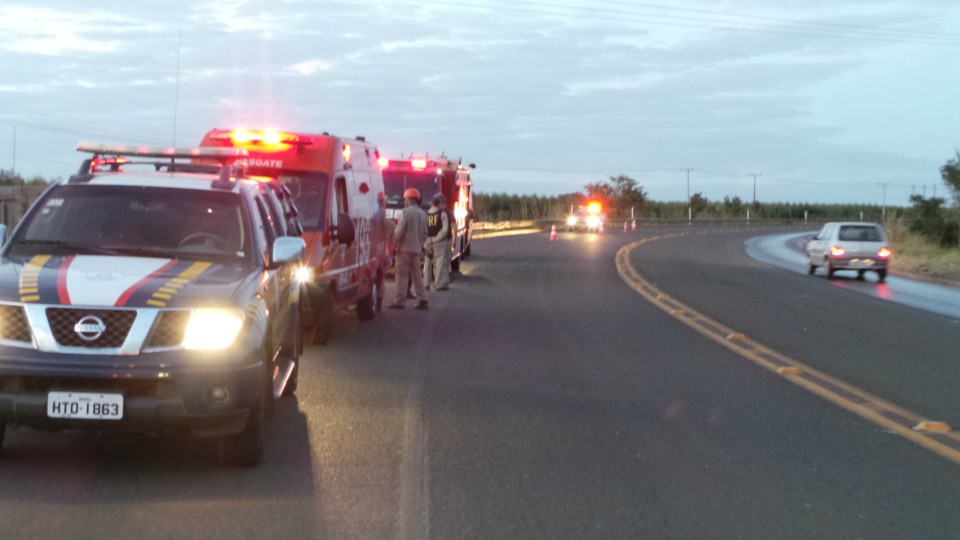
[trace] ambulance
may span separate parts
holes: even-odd
[[[451,271],[458,271],[462,260],[470,255],[473,230],[473,206],[471,169],[475,169],[475,164],[464,165],[446,158],[413,157],[408,159],[390,160],[385,159],[381,161],[386,200],[387,217],[396,221],[403,209],[403,191],[410,187],[418,189],[422,196],[424,209],[427,209],[434,194],[442,192],[447,202],[448,208],[453,210],[456,225],[451,248]]]
[[[348,138],[325,134],[292,133],[273,130],[213,129],[203,137],[200,147],[245,149],[248,154],[246,161],[249,174],[286,187],[290,194],[306,244],[306,265],[302,273],[301,323],[305,343],[324,344],[329,340],[335,310],[354,306],[359,320],[372,320],[380,308],[384,294],[383,281],[391,260],[390,241],[386,221],[385,195],[377,147],[362,137]]]

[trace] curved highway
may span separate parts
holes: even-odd
[[[709,318],[847,384],[929,418],[960,426],[959,320],[856,292],[877,283],[838,283],[794,272],[748,257],[744,243],[754,237],[803,231],[684,227],[598,235],[562,233],[556,243],[543,234],[479,240],[448,291],[431,293],[429,311],[392,310],[365,324],[348,312],[338,315],[330,344],[305,351],[298,395],[282,402],[270,427],[266,463],[253,471],[221,468],[205,443],[109,435],[39,433],[22,429],[9,432],[0,463],[0,514],[10,538],[479,538],[952,538],[960,528],[960,466],[895,432],[852,413],[698,333],[626,285],[614,260],[622,247],[647,239],[629,251],[629,264],[657,290]]]
[[[879,298],[960,319],[960,289],[901,277],[889,276],[885,283],[875,283],[875,274],[868,272],[865,280],[857,280],[855,273],[847,271],[838,271],[833,281],[834,285],[847,288]],[[812,233],[794,233],[774,234],[750,238],[746,242],[747,253],[755,259],[790,270],[803,273],[807,273],[806,256],[802,246]],[[816,275],[823,277],[826,273],[818,268]]]

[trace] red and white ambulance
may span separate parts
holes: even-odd
[[[305,343],[323,344],[328,341],[335,309],[355,305],[359,320],[373,319],[381,304],[384,292],[383,279],[390,262],[390,241],[385,220],[385,195],[377,147],[362,137],[348,138],[325,134],[292,133],[273,130],[213,129],[204,136],[200,147],[241,148],[248,151],[247,163],[249,174],[282,184],[290,191],[306,243],[306,263],[308,267],[302,278],[307,285],[301,303]]]
[[[422,196],[425,209],[428,207],[434,194],[442,192],[447,202],[448,208],[453,211],[456,223],[451,249],[451,271],[458,271],[462,259],[470,255],[471,251],[473,207],[471,169],[475,168],[475,164],[464,165],[443,157],[437,158],[416,157],[407,159],[381,161],[386,200],[387,217],[396,220],[403,208],[403,191],[410,187],[418,189]]]

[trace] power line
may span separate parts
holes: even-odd
[[[821,22],[813,22],[805,20],[737,13],[725,13],[713,10],[674,7],[652,4],[644,4],[612,0],[607,0],[603,3],[669,11],[683,12],[707,15],[715,15],[767,22],[778,22],[792,25],[829,28],[840,30],[849,30],[863,32],[886,32],[892,35],[899,34],[905,37],[913,37],[926,38],[930,36],[935,36],[955,40],[960,39],[960,34],[926,31],[917,31],[898,29],[880,29],[873,27],[843,23]]]
[[[730,25],[747,24],[747,21],[737,21],[735,17],[765,19],[759,16],[711,14],[715,17],[726,17],[733,20],[713,20],[702,17],[668,14],[655,14],[605,8],[584,7],[525,1],[491,0],[502,5],[495,7],[443,0],[400,0],[405,3],[427,4],[486,11],[506,11],[518,13],[620,22],[651,23],[668,26],[725,31],[745,32],[789,36],[831,38],[952,46],[960,46],[960,35],[929,32],[918,32],[850,26],[843,30],[828,24],[793,21],[794,26],[782,26],[778,29],[731,27]],[[657,7],[663,10],[679,10],[679,8]],[[546,7],[554,10],[533,9]],[[606,12],[611,15],[597,14]],[[765,20],[777,20],[771,17]]]

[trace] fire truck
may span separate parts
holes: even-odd
[[[473,230],[473,207],[471,169],[475,169],[475,164],[464,165],[446,158],[413,157],[408,159],[392,160],[381,160],[386,202],[387,217],[397,221],[403,208],[403,191],[411,187],[418,189],[423,198],[424,209],[428,208],[434,194],[442,193],[446,199],[448,207],[453,210],[456,224],[451,249],[451,271],[459,271],[461,260],[470,255]]]
[[[289,190],[306,241],[306,264],[302,273],[301,323],[305,343],[325,344],[330,336],[334,310],[355,305],[359,320],[371,320],[379,310],[384,293],[383,280],[391,261],[389,238],[384,204],[386,199],[377,148],[363,137],[347,138],[332,135],[293,133],[268,130],[213,129],[203,137],[200,147],[239,148],[248,151],[247,166],[249,174],[277,182]]]

